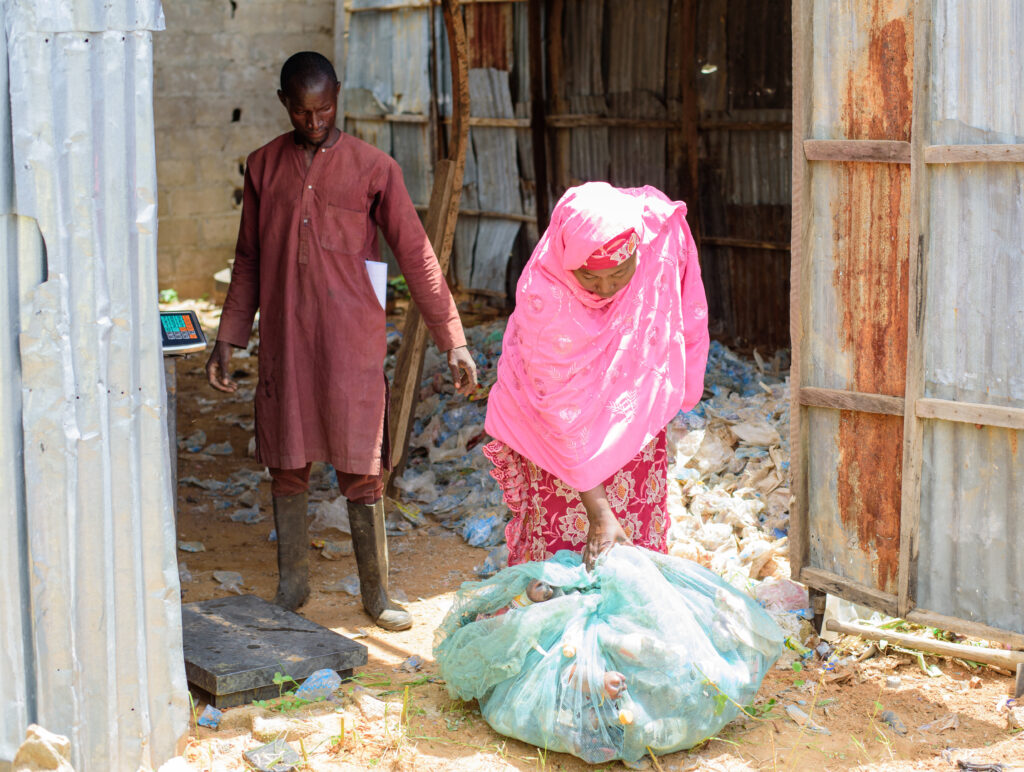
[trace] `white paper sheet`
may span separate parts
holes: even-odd
[[[386,301],[387,269],[387,263],[382,261],[377,261],[367,260],[365,262],[366,268],[369,278],[381,307],[384,310]]]

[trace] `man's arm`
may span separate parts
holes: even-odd
[[[463,394],[471,394],[477,387],[476,366],[468,349],[458,312],[438,262],[409,195],[397,163],[392,161],[387,164],[384,178],[379,184],[376,220],[396,257],[413,299],[438,349],[446,354],[456,388]]]
[[[206,367],[209,383],[215,389],[229,393],[237,390],[237,383],[229,377],[231,347],[245,347],[248,343],[253,321],[259,302],[259,236],[258,221],[259,199],[247,164],[244,181],[244,191],[241,221],[229,288],[223,308],[215,343]]]

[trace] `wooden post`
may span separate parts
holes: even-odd
[[[681,193],[688,209],[687,220],[697,248],[701,246],[698,167],[699,135],[699,112],[696,62],[697,30],[698,17],[696,0],[683,0],[681,11],[682,32],[680,36],[679,62],[681,87],[681,148],[682,152]]]
[[[447,273],[453,242],[459,206],[468,140],[469,95],[468,72],[468,57],[465,28],[458,14],[459,0],[443,0],[442,8],[450,45],[453,104],[448,158],[438,161],[435,168],[434,183],[425,224],[425,228],[443,273]],[[402,343],[398,353],[390,406],[390,437],[392,470],[388,477],[387,489],[389,496],[394,494],[393,480],[402,474],[407,457],[409,440],[416,407],[428,332],[417,309],[411,304],[404,323]]]

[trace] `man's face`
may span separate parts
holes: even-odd
[[[310,85],[294,87],[287,92],[278,90],[278,96],[288,113],[290,121],[300,143],[315,147],[320,145],[329,138],[336,122],[337,104],[340,83],[332,83],[326,78],[321,78]]]

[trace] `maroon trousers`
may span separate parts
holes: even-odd
[[[367,475],[340,472],[336,471],[340,492],[350,502],[371,505],[383,497],[383,473]],[[271,488],[272,497],[296,495],[307,491],[311,464],[307,464],[304,468],[288,469],[268,468],[272,479]]]

